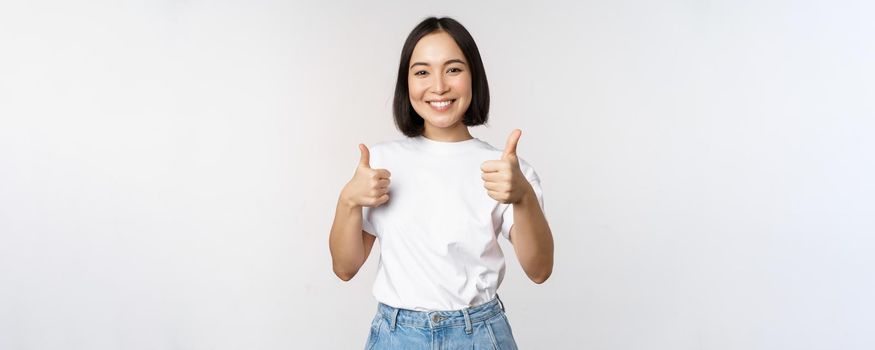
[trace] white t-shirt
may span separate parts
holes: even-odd
[[[513,221],[513,207],[509,204],[502,204],[490,197],[485,189],[480,166],[485,160],[500,160],[502,151],[477,138],[456,142],[441,142],[420,136],[378,143],[370,147],[370,167],[390,170],[389,201],[376,208],[363,208],[363,230],[379,238],[380,246],[380,259],[373,293],[377,301],[394,307],[422,311],[456,310],[479,305],[493,299],[505,275],[505,258],[497,240],[499,232],[507,240]],[[543,211],[543,202],[540,180],[532,167],[520,157],[520,168],[532,186]]]

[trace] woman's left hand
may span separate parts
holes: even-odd
[[[525,177],[520,168],[516,150],[521,134],[519,128],[512,131],[507,141],[506,147],[500,160],[490,160],[483,162],[481,166],[482,176],[487,193],[490,197],[504,204],[511,204],[518,203],[524,196],[528,192],[533,190],[528,181]]]

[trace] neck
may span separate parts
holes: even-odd
[[[473,138],[469,131],[467,126],[460,121],[452,126],[445,128],[441,128],[433,127],[426,123],[423,135],[425,137],[432,140],[446,142],[455,142],[468,140]]]

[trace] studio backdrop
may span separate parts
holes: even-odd
[[[499,292],[521,349],[875,349],[875,157],[875,39],[874,4],[866,1],[579,1],[557,2],[457,1],[424,2],[306,1],[9,1],[0,3],[0,349],[363,349],[377,304],[371,292],[379,256],[379,243],[355,278],[345,283],[332,273],[328,237],[337,197],[359,163],[358,145],[402,138],[392,122],[391,106],[401,46],[412,27],[427,16],[452,16],[468,28],[480,48],[492,94],[488,125],[471,128],[472,135],[501,148],[513,128],[523,130],[517,153],[539,171],[546,215],[555,238],[555,265],[551,278],[538,286],[525,276],[509,242],[500,237],[508,269]]]

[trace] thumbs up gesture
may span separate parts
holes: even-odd
[[[346,184],[341,193],[342,198],[352,206],[361,207],[377,207],[385,203],[390,199],[388,195],[390,180],[390,172],[385,169],[371,169],[369,162],[370,155],[368,148],[363,144],[359,144],[361,155],[360,161],[351,180]]]
[[[482,176],[487,193],[490,197],[502,203],[507,204],[518,203],[528,191],[532,190],[531,186],[520,169],[519,162],[516,152],[517,147],[521,134],[520,129],[514,129],[508,138],[505,149],[500,160],[490,160],[483,162],[481,166]]]

